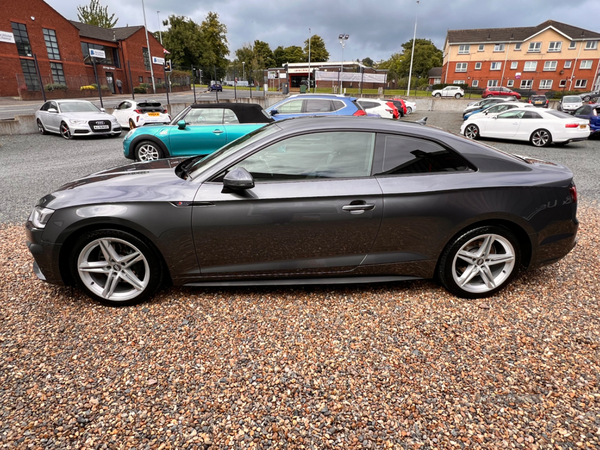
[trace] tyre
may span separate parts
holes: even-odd
[[[72,135],[68,126],[65,122],[61,122],[60,127],[60,135],[64,138],[68,140],[72,139]]]
[[[132,129],[136,128],[136,126],[133,120],[131,119],[129,119],[129,128]]]
[[[515,236],[507,229],[497,226],[484,226],[468,230],[448,245],[441,256],[438,268],[438,276],[441,282],[448,291],[462,298],[481,298],[493,295],[507,285],[514,277],[520,268],[521,254],[519,243]]]
[[[37,123],[38,131],[41,135],[47,135],[48,133],[44,127],[40,119],[37,119]]]
[[[517,96],[513,96],[513,101],[515,101],[515,102],[519,100]]]
[[[112,306],[124,306],[144,301],[154,294],[162,282],[163,277],[160,260],[155,251],[142,241],[133,235],[120,230],[104,229],[87,232],[81,236],[75,245],[70,260],[71,272],[78,285],[93,299]]]
[[[441,93],[437,93],[433,96],[440,98],[441,97]]]
[[[530,138],[531,144],[537,147],[544,147],[548,146],[552,142],[552,138],[550,132],[544,129],[538,129],[533,132]]]
[[[151,141],[145,140],[136,145],[135,150],[135,159],[138,161],[151,161],[159,159],[164,157],[162,151],[157,144]]]
[[[465,129],[464,134],[467,138],[475,140],[479,138],[480,137],[479,130],[478,126],[474,124],[469,124]]]
[[[586,97],[582,97],[582,101],[585,102],[589,102],[591,98],[589,97],[591,96],[584,96]]]
[[[411,113],[413,112],[412,107],[408,106],[407,107],[407,115],[413,114]]]
[[[462,94],[459,93],[455,94],[455,98],[458,99],[462,98],[461,97],[461,95]]]

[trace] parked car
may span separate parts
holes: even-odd
[[[589,121],[576,118],[566,113],[554,110],[543,110],[524,107],[510,110],[494,116],[481,115],[470,118],[463,123],[460,132],[470,139],[477,139],[481,137],[528,141],[533,145],[539,147],[549,146],[551,143],[566,144],[573,141],[586,140],[590,134]]]
[[[222,92],[223,90],[222,85],[219,83],[215,83],[210,85],[209,85],[208,89],[211,93],[213,91]]]
[[[508,88],[500,86],[495,87],[488,87],[484,90],[482,94],[482,98],[487,98],[491,96],[498,97],[498,96],[505,97],[514,97],[515,101],[521,98],[521,94]]]
[[[459,86],[447,86],[440,90],[432,90],[432,96],[437,97],[453,97],[458,99],[464,96],[464,90]]]
[[[577,230],[577,192],[571,171],[561,165],[511,155],[439,129],[397,121],[350,117],[308,117],[271,123],[231,143],[207,157],[176,158],[109,169],[66,184],[37,203],[26,225],[27,245],[35,260],[34,271],[40,279],[53,284],[76,284],[93,299],[112,305],[123,305],[148,299],[166,281],[178,286],[217,286],[339,284],[437,278],[452,294],[470,299],[490,296],[507,286],[521,268],[533,269],[565,257],[575,245]]]
[[[409,115],[416,111],[417,110],[417,106],[416,102],[406,100],[405,102],[407,110],[407,114]]]
[[[590,138],[596,138],[600,137],[600,103],[593,104],[589,104],[583,105],[574,112],[574,116],[581,119],[588,120],[591,132]]]
[[[134,100],[127,100],[120,103],[113,111],[112,115],[116,117],[119,124],[123,127],[131,129],[148,124],[164,124],[169,123],[171,119],[166,108],[157,101],[146,101],[137,102]]]
[[[44,135],[50,133],[55,133],[59,134],[66,139],[71,139],[76,136],[102,135],[115,137],[120,136],[122,129],[115,117],[105,112],[104,108],[100,109],[91,102],[84,100],[51,100],[44,103],[40,109],[34,113],[39,133]]]
[[[463,119],[465,119],[467,114],[477,111],[478,112],[494,104],[505,102],[511,100],[509,97],[503,98],[490,97],[492,98],[482,99],[476,102],[469,104],[463,111]]]
[[[584,102],[597,102],[600,97],[600,90],[596,90],[596,91],[587,92],[579,94],[579,95]]]
[[[528,103],[531,104],[536,107],[548,108],[549,106],[549,99],[544,95],[533,95],[529,97],[529,99]]]
[[[378,114],[380,117],[390,119],[399,119],[399,114],[398,110],[394,104],[390,100],[372,99],[368,99],[363,98],[356,100],[368,114]]]
[[[406,115],[406,107],[404,101],[393,99],[381,99],[390,102],[398,109],[399,118],[405,117],[403,116]]]
[[[301,94],[297,95],[292,95],[285,99],[265,109],[276,120],[281,120],[286,118],[302,116],[319,115],[348,115],[365,116],[367,114],[354,97],[349,97],[342,95],[314,94]]]
[[[557,108],[559,111],[563,111],[569,113],[573,113],[580,108],[583,104],[581,97],[577,95],[572,95],[570,96],[565,96],[561,98],[558,104]]]
[[[526,103],[511,101],[507,101],[494,104],[490,104],[486,106],[481,110],[476,110],[466,114],[465,116],[465,120],[469,118],[484,115],[491,117],[498,114],[511,109],[527,107],[533,108],[533,105]]]
[[[133,159],[137,161],[149,161],[167,157],[176,156],[206,155],[211,153],[230,142],[274,120],[257,104],[231,103],[213,103],[211,104],[194,104],[180,112],[168,125],[139,128],[129,131],[123,142],[124,154],[126,158]]]

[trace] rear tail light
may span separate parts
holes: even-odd
[[[358,110],[352,115],[355,116],[365,116],[368,114],[363,110]]]
[[[575,185],[569,188],[569,189],[571,196],[571,198],[573,203],[576,203],[578,198],[577,189]]]
[[[529,99],[528,103],[532,103],[532,101],[533,100]]]
[[[135,109],[134,112],[138,114],[142,114],[142,111],[139,109]]]
[[[163,111],[164,114],[167,114],[168,112],[167,108],[166,110],[165,108]]]
[[[571,124],[567,124],[566,123],[565,128],[578,128],[579,126],[579,124],[577,123],[573,123]]]

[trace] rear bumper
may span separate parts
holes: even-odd
[[[579,221],[575,219],[571,221],[565,221],[555,225],[557,234],[553,234],[544,238],[540,243],[533,261],[529,268],[535,268],[551,264],[565,257],[577,244],[577,236]]]

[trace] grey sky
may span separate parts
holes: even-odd
[[[370,58],[376,61],[389,58],[391,54],[401,51],[400,45],[413,37],[416,16],[418,17],[417,38],[431,39],[441,50],[448,29],[460,29],[534,26],[551,19],[600,33],[600,0],[567,1],[563,0],[506,0],[502,1],[476,0],[420,0],[419,4],[414,0],[384,0],[374,1],[344,0],[316,0],[267,2],[255,0],[144,0],[148,29],[154,31],[158,29],[157,10],[162,21],[172,14],[186,16],[200,24],[210,10],[218,13],[221,22],[227,26],[227,36],[230,52],[229,58],[233,60],[235,50],[257,39],[267,42],[273,50],[278,46],[302,45],[309,35],[309,29],[323,38],[332,61],[339,61],[342,57],[342,48],[337,38],[340,33],[350,34],[344,50],[344,60]],[[109,13],[119,18],[117,26],[143,25],[142,0],[100,0],[102,6],[108,6]],[[46,0],[46,2],[70,20],[77,20],[77,5],[88,5],[89,0]]]

